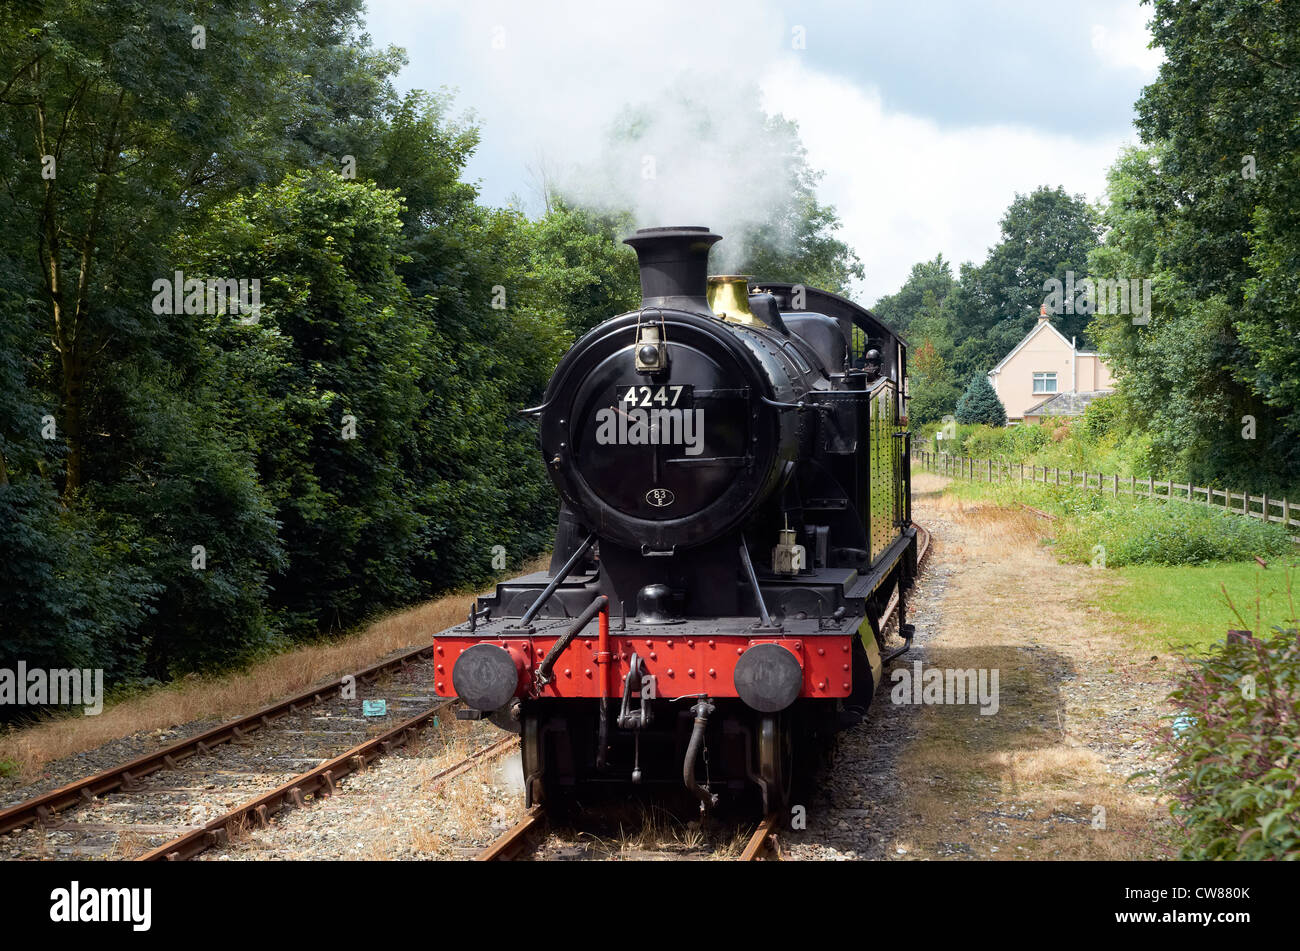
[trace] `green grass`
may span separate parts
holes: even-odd
[[[1137,565],[1107,570],[1107,581],[1113,574],[1116,583],[1099,586],[1093,604],[1130,626],[1143,645],[1154,650],[1187,654],[1203,653],[1217,641],[1224,640],[1227,630],[1244,628],[1266,634],[1273,623],[1284,623],[1296,614],[1288,594],[1287,564],[1295,561],[1272,563],[1266,570],[1253,561],[1181,566]],[[1300,604],[1300,571],[1292,566],[1290,573],[1296,602]],[[1230,608],[1219,585],[1224,586],[1241,619]]]
[[[16,761],[9,759],[0,759],[0,778],[18,774],[20,766]]]

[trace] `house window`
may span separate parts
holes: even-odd
[[[1057,374],[1054,372],[1035,372],[1033,375],[1033,394],[1052,394],[1057,392]]]

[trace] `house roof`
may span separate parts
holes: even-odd
[[[1066,338],[1052,324],[1050,320],[1039,320],[1033,329],[989,372],[990,376],[999,373],[1002,367],[1009,361],[1046,327],[1053,333],[1062,341],[1069,350],[1074,351],[1074,344]]]
[[[1097,390],[1099,391],[1066,392],[1057,394],[1024,410],[1022,417],[1035,416],[1080,416],[1093,400],[1110,394],[1114,390]]]

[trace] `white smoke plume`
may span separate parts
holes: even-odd
[[[760,94],[756,85],[737,86],[726,77],[696,73],[683,76],[656,99],[631,105],[605,132],[601,151],[593,162],[552,168],[547,174],[556,193],[579,205],[609,211],[631,211],[636,227],[704,225],[724,236],[711,255],[711,271],[734,270],[745,255],[744,237],[773,219],[773,209],[785,208],[799,191],[798,168],[794,162],[798,143],[786,123],[771,123],[760,107]],[[768,241],[780,247],[781,235],[767,234]]]

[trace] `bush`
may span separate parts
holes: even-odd
[[[993,426],[1005,426],[1007,421],[1005,409],[986,376],[977,375],[973,379],[957,403],[955,416],[957,423],[974,424],[982,423]]]
[[[1256,556],[1270,557],[1294,554],[1295,548],[1283,526],[1181,501],[1137,500],[1040,483],[1001,482],[991,483],[958,481],[948,489],[961,498],[989,500],[1010,508],[1021,502],[1059,517],[1054,524],[1056,552],[1062,560],[1088,564],[1096,562],[1096,545],[1104,547],[1104,566],[1113,568],[1131,564],[1180,565],[1249,560]]]
[[[1300,631],[1275,628],[1272,637],[1227,644],[1209,657],[1192,660],[1170,698],[1180,713],[1162,733],[1156,749],[1173,757],[1173,764],[1159,776],[1162,787],[1172,796],[1171,813],[1187,835],[1180,852],[1181,859],[1259,860],[1264,859],[1300,859],[1300,787],[1295,780],[1300,768]]]
[[[1115,501],[1099,493],[1081,496],[1057,535],[1058,550],[1063,559],[1092,563],[1100,552],[1107,568],[1134,564],[1179,565],[1248,560],[1256,556],[1285,555],[1293,550],[1287,534],[1280,526],[1180,501]]]
[[[1078,423],[1078,435],[1091,442],[1096,443],[1113,434],[1123,435],[1125,407],[1123,401],[1115,394],[1093,399],[1087,406]]]

